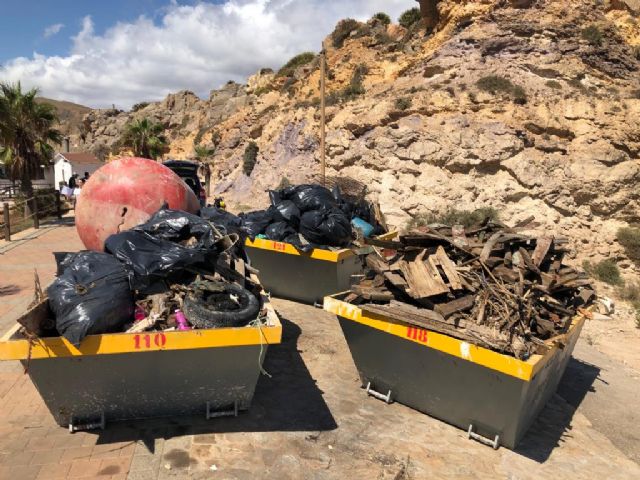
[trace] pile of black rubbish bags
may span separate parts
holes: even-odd
[[[55,329],[49,335],[62,335],[77,347],[86,335],[122,331],[134,321],[134,313],[141,300],[151,295],[167,292],[175,285],[190,286],[200,275],[214,275],[224,257],[236,257],[238,238],[221,234],[208,220],[185,212],[162,208],[145,223],[134,228],[108,237],[105,243],[105,252],[82,251],[78,253],[56,254],[58,265],[58,276],[47,290],[49,306],[55,320]],[[260,291],[250,292],[259,299]],[[239,304],[230,308],[240,309],[245,306]],[[226,258],[227,264],[234,258]],[[253,298],[251,303],[258,304]]]
[[[319,185],[301,185],[270,192],[271,207],[263,211],[255,211],[237,216],[214,207],[203,207],[199,216],[164,208],[155,213],[146,223],[107,238],[104,253],[86,251],[68,254],[56,254],[59,275],[47,290],[49,306],[55,321],[55,328],[49,335],[61,335],[77,346],[86,335],[123,331],[130,327],[142,301],[152,295],[168,291],[177,286],[201,285],[202,275],[214,275],[221,265],[232,266],[234,261],[247,261],[243,246],[246,238],[263,238],[290,243],[304,251],[319,247],[347,247],[356,236],[356,227],[364,237],[383,233],[370,204],[362,200],[347,199],[335,188],[333,192]],[[239,294],[237,285],[227,290],[216,283],[210,296],[217,299],[217,307],[247,312],[250,306],[262,305],[259,285],[249,286],[244,284],[249,293]],[[220,300],[221,291],[228,291],[228,298]],[[238,303],[237,298],[246,299],[246,305]]]
[[[289,243],[302,251],[309,251],[315,248],[349,247],[356,235],[357,228],[363,236],[373,236],[385,233],[383,227],[378,223],[372,205],[363,199],[350,198],[342,194],[337,186],[331,191],[321,185],[299,185],[289,187],[276,191],[269,191],[271,206],[265,210],[242,213],[238,216],[214,207],[202,208],[201,216],[220,226],[224,226],[228,232],[233,232],[252,239],[262,238]]]

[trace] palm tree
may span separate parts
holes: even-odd
[[[55,107],[50,104],[38,102],[36,98],[39,92],[36,88],[23,93],[20,82],[16,84],[0,83],[0,162],[3,162],[12,181],[20,180],[21,191],[26,198],[30,198],[34,195],[32,181],[41,164],[47,164],[52,158],[54,154],[53,144],[62,144],[62,133],[53,127],[58,121]]]
[[[126,125],[122,137],[122,144],[132,149],[135,156],[152,159],[156,159],[167,151],[168,143],[163,133],[165,128],[161,124],[145,118],[144,119],[134,120]]]
[[[207,161],[215,154],[216,148],[214,147],[212,148],[201,145],[196,144],[194,147],[194,154],[197,159],[204,164],[205,168],[205,182],[207,198],[210,194],[211,164]]]

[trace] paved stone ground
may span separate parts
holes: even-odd
[[[64,217],[62,221],[54,221],[43,223],[39,230],[29,229],[14,235],[10,243],[0,239],[0,331],[6,331],[32,300],[34,291],[34,268],[38,273],[42,287],[46,287],[54,278],[56,270],[56,266],[52,252],[76,251],[84,247],[76,233],[72,217]]]
[[[616,479],[640,478],[639,460],[640,440],[636,434],[640,384],[612,360],[581,341],[558,395],[554,396],[515,453],[504,448],[496,451],[467,439],[465,432],[398,404],[387,405],[365,395],[338,324],[332,316],[314,308],[282,300],[273,301],[284,324],[283,344],[271,347],[264,367],[273,377],[261,376],[251,410],[235,418],[207,420],[198,416],[111,424],[105,432],[71,434],[55,424],[32,384],[17,362],[0,362],[0,479],[63,479],[67,478],[132,479],[200,478],[223,479],[420,479],[424,478],[585,479],[601,478]],[[4,308],[0,323],[5,331],[22,305],[31,299],[32,269],[36,263],[44,284],[52,278],[56,266],[50,252],[74,250],[81,246],[72,228],[55,227],[0,256],[0,290],[0,304]]]

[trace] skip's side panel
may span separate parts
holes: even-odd
[[[186,350],[172,350],[40,359],[32,359],[29,364],[29,375],[52,414],[60,425],[68,425],[72,417],[77,421],[96,419],[104,411],[107,421],[175,415],[200,414],[205,415],[206,403],[210,401],[211,409],[229,409],[237,400],[239,409],[247,409],[251,403],[259,373],[259,368],[267,349],[265,344],[262,353],[259,345]]]
[[[472,423],[476,432],[493,439],[496,434],[500,435],[500,444],[510,448],[516,448],[518,427],[524,413],[521,409],[521,401],[527,382],[515,377],[504,374],[428,347],[338,316],[342,329],[364,386],[370,381],[372,388],[385,395],[391,390],[391,399],[466,430]]]
[[[302,255],[292,255],[275,251],[249,247],[245,247],[253,268],[258,269],[261,282],[266,291],[276,297],[284,298],[309,304],[321,302],[325,296],[337,293],[349,288],[351,275],[362,273],[363,269],[361,259],[354,255],[334,261],[321,260]]]

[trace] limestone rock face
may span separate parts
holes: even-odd
[[[149,103],[135,111],[125,112],[112,109],[93,110],[84,117],[80,130],[81,134],[74,139],[78,149],[100,152],[107,151],[114,157],[123,152],[119,143],[123,129],[127,123],[135,119],[148,118],[160,123],[165,127],[167,137],[170,142],[170,151],[167,158],[190,158],[193,154],[193,142],[199,132],[204,133],[237,111],[245,107],[249,101],[244,86],[231,81],[218,90],[211,90],[209,100],[202,100],[192,92],[186,90],[170,94],[162,101]],[[210,137],[204,138],[201,134],[200,143],[211,143]]]
[[[437,2],[438,22],[432,34],[391,25],[385,29],[373,22],[363,24],[336,49],[330,38],[325,42],[328,62],[326,160],[328,180],[354,186],[379,202],[391,225],[402,228],[413,215],[452,208],[467,209],[490,206],[499,210],[505,221],[519,221],[533,214],[544,231],[568,235],[579,253],[577,259],[608,256],[624,261],[624,253],[614,238],[618,227],[640,221],[640,25],[635,16],[636,0],[589,1],[441,0]],[[172,155],[188,154],[198,131],[207,142],[211,131],[220,134],[214,164],[213,190],[237,205],[262,208],[268,201],[265,190],[277,187],[284,179],[292,183],[319,180],[319,69],[316,61],[299,70],[290,78],[277,78],[266,69],[250,78],[246,87],[230,83],[202,101],[185,92],[130,114],[109,111],[91,112],[85,122],[91,125],[88,143],[117,141],[119,128],[136,115],[150,116],[164,122],[172,133]],[[249,177],[242,172],[242,156],[249,140],[260,147],[256,165]],[[596,26],[602,41],[583,37],[585,26]],[[623,262],[630,270],[635,268],[631,262]]]

